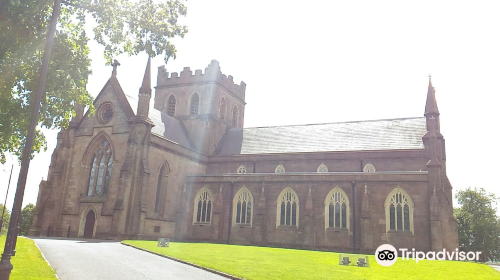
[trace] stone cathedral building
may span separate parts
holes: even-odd
[[[59,133],[47,179],[41,181],[31,235],[112,239],[155,239],[159,237],[169,237],[174,240],[255,245],[372,253],[381,244],[389,243],[395,246],[425,251],[446,249],[453,250],[458,247],[457,226],[452,214],[452,187],[446,175],[445,141],[440,131],[439,112],[430,80],[424,117],[307,125],[243,128],[246,83],[234,84],[233,77],[222,74],[218,62],[213,60],[204,71],[186,68],[180,73],[168,73],[164,67],[159,68],[156,90],[152,97],[150,60],[147,65],[139,95],[131,96],[123,91],[118,80],[115,61],[112,75],[94,101],[95,115],[90,115],[77,105],[75,109],[77,113],[70,126]],[[150,109],[150,100],[153,96],[155,105]]]

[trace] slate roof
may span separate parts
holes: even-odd
[[[152,106],[150,106],[149,117],[154,124],[154,126],[152,129],[152,133],[158,135],[187,148],[193,149],[188,137],[187,132],[183,124],[178,120],[156,109]],[[134,113],[137,114],[138,101],[137,98],[124,94],[131,107]]]
[[[421,138],[426,132],[426,117],[409,118],[365,121],[302,125],[229,129],[216,153],[220,155],[243,154],[280,153],[339,151],[370,150],[417,149],[425,149]]]

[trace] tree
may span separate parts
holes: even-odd
[[[5,210],[4,214],[3,218],[3,222],[1,226],[1,230],[0,235],[6,235],[8,230],[10,219],[10,212],[5,206],[5,209],[3,204],[0,204],[0,216],[3,210]],[[1,219],[1,215],[0,217]]]
[[[19,226],[20,230],[19,235],[22,235],[27,236],[32,223],[35,206],[31,203],[27,205],[22,209],[20,218],[19,222]]]
[[[458,227],[459,243],[463,251],[481,251],[482,261],[500,261],[500,222],[499,218],[496,214],[496,207],[497,197],[493,194],[486,193],[483,188],[477,189],[469,188],[463,191],[459,191],[456,196],[461,207],[454,209],[454,215],[458,223]]]
[[[85,29],[87,20],[93,19],[96,25],[93,29],[94,39],[105,48],[104,55],[109,66],[114,55],[125,53],[133,56],[145,50],[151,57],[164,54],[166,63],[170,57],[176,58],[176,48],[168,39],[178,36],[183,37],[187,32],[187,28],[178,23],[178,18],[187,14],[183,0],[159,0],[162,2],[123,0],[62,0],[61,13],[59,17],[46,82],[44,96],[41,103],[39,126],[48,128],[66,127],[74,114],[74,103],[88,106],[91,114],[94,110],[91,97],[85,88],[88,78],[91,73],[87,35]],[[44,47],[54,0],[31,0],[9,1],[0,1],[0,162],[5,163],[5,152],[15,153],[20,159],[26,139],[31,110],[33,94],[36,90]],[[46,148],[45,138],[38,128],[35,137],[32,154]]]

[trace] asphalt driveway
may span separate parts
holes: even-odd
[[[50,264],[56,271],[57,276],[62,280],[81,280],[106,279],[132,280],[149,279],[153,280],[168,279],[201,279],[206,280],[227,279],[227,278],[184,264],[177,262],[152,254],[123,245],[116,241],[86,240],[57,239],[41,238],[32,238],[36,243]]]

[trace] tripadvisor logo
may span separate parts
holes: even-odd
[[[397,250],[392,245],[388,244],[383,244],[378,247],[375,253],[375,256],[376,260],[380,265],[385,266],[390,266],[394,264],[396,262],[397,258]]]
[[[482,252],[463,252],[465,251],[459,252],[457,248],[453,251],[448,251],[444,249],[438,252],[430,251],[426,253],[421,251],[415,251],[415,249],[410,250],[405,248],[400,248],[399,250],[401,253],[401,260],[406,261],[411,259],[418,263],[419,260],[458,260],[462,261],[466,260],[473,261],[479,261],[479,256]],[[385,266],[389,266],[393,265],[396,261],[398,256],[398,252],[395,247],[389,244],[383,244],[378,247],[375,252],[375,256],[376,260],[380,265]]]

